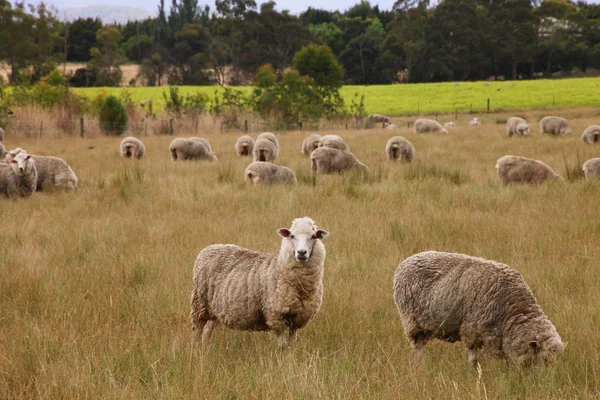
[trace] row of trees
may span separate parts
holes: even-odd
[[[139,83],[150,86],[165,84],[248,84],[262,65],[271,64],[280,79],[291,64],[294,56],[303,46],[311,43],[327,45],[343,67],[345,84],[380,84],[398,82],[423,82],[463,80],[532,78],[576,71],[585,72],[590,68],[600,69],[600,5],[557,0],[443,0],[433,7],[427,0],[397,0],[392,10],[384,11],[364,0],[341,13],[309,8],[298,16],[277,9],[274,1],[263,3],[258,10],[255,0],[215,0],[215,10],[198,5],[198,0],[173,0],[168,13],[162,0],[156,17],[123,25],[105,25],[97,19],[80,19],[64,25],[42,4],[34,8],[17,3],[13,8],[6,0],[0,0],[0,59],[10,66],[10,80],[17,83],[20,75],[27,71],[27,79],[35,81],[63,60],[88,63],[88,68],[73,79],[75,85],[118,85],[121,80],[120,65],[128,61],[141,64]]]

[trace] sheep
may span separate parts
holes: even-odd
[[[378,114],[371,114],[367,116],[369,120],[375,123],[390,123],[390,118],[386,116]]]
[[[350,147],[344,139],[337,135],[325,135],[320,139],[318,146],[321,147],[332,148],[344,151],[350,151]]]
[[[549,362],[563,353],[564,346],[554,326],[543,312],[530,289],[519,272],[502,263],[462,254],[428,251],[413,255],[401,262],[395,273],[393,283],[394,298],[406,338],[410,341],[415,357],[422,360],[427,342],[433,338],[451,342],[462,341],[468,349],[468,361],[473,366],[477,365],[477,350],[483,346],[493,355],[523,366],[538,366],[545,362]]]
[[[176,138],[170,143],[169,147],[173,161],[184,160],[198,160],[217,161],[217,157],[202,141],[198,140],[199,138],[194,139]]]
[[[289,184],[294,184],[298,182],[293,171],[285,166],[280,166],[267,162],[256,161],[249,164],[245,171],[245,178],[247,182],[255,184],[280,184],[284,183]]]
[[[275,161],[278,157],[278,150],[275,144],[271,141],[265,138],[262,138],[257,140],[253,149],[253,161],[258,161],[271,162]]]
[[[142,141],[134,137],[127,137],[121,141],[120,148],[122,156],[128,158],[134,158],[139,159],[143,157],[145,152],[145,147]]]
[[[437,121],[429,119],[417,119],[414,124],[413,128],[415,133],[420,133],[439,132],[444,134],[448,134],[448,130],[442,127]]]
[[[563,135],[572,133],[569,123],[566,119],[559,117],[552,116],[548,116],[540,119],[540,130],[542,134],[548,133],[554,135]]]
[[[187,139],[197,141],[203,144],[208,150],[210,152],[214,154],[212,151],[211,145],[207,139],[198,137],[190,137]]]
[[[386,145],[385,150],[388,160],[398,160],[402,161],[411,162],[415,154],[415,150],[413,145],[409,141],[404,138],[399,136],[390,138]]]
[[[600,158],[592,158],[584,163],[582,167],[585,177],[588,180],[596,179],[600,179]]]
[[[459,83],[454,83],[455,88],[456,87],[460,87],[462,85]]]
[[[321,174],[343,173],[353,169],[358,169],[366,173],[368,172],[368,167],[360,162],[350,151],[343,151],[338,149],[325,147],[321,147],[311,152],[311,167],[314,172]]]
[[[50,156],[31,155],[31,158],[34,160],[37,172],[36,191],[42,191],[55,188],[62,189],[76,189],[78,182],[77,177],[71,167],[61,158]],[[8,153],[6,157],[6,162],[11,162],[17,155],[26,151],[20,148],[16,148]]]
[[[302,145],[301,154],[308,156],[309,156],[312,151],[319,147],[320,140],[322,139],[321,135],[315,134],[311,134],[311,135],[305,138]]]
[[[293,219],[291,229],[281,228],[276,232],[283,238],[279,251],[268,253],[254,251],[230,244],[219,244],[208,246],[199,253],[194,263],[190,318],[192,327],[197,333],[197,338],[202,340],[203,347],[207,346],[215,326],[219,324],[236,330],[273,332],[277,336],[281,349],[288,345],[284,332],[288,328],[290,345],[296,341],[298,329],[305,327],[318,312],[322,304],[324,263],[326,252],[322,240],[328,236],[328,232],[318,227],[310,217]]]
[[[474,117],[469,123],[469,126],[478,126],[482,124],[478,117]]]
[[[529,133],[529,127],[528,123],[525,119],[518,117],[512,117],[508,119],[506,124],[506,128],[508,136],[511,137],[514,135],[523,136],[527,136]]]
[[[600,125],[589,125],[584,131],[582,135],[582,139],[585,144],[600,144]]]
[[[11,199],[14,199],[19,197],[23,198],[30,197],[36,191],[37,171],[33,157],[22,150],[10,158],[8,164],[0,164],[0,193]]]
[[[238,138],[235,145],[235,151],[237,156],[248,156],[252,155],[254,145],[254,141],[252,137],[245,135]]]
[[[449,121],[451,122],[447,122],[443,124],[444,128],[455,128],[456,125],[455,122]]]
[[[507,155],[497,160],[496,169],[501,182],[505,185],[513,183],[524,184],[530,184],[534,185],[543,183],[547,180],[563,182],[563,178],[557,174],[547,165],[540,161],[517,156]]]
[[[4,142],[5,133],[4,131],[0,126],[0,142]]]
[[[277,154],[279,154],[280,146],[278,141],[276,137],[273,133],[269,132],[263,132],[257,137],[257,141],[261,139],[266,139],[270,141],[275,145],[277,152]]]
[[[4,159],[7,153],[6,149],[2,142],[0,142],[0,161],[1,163]]]
[[[385,124],[384,128],[387,129],[395,129],[398,127],[394,124]]]

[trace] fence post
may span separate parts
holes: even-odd
[[[245,120],[245,125],[244,123],[245,127],[245,132],[248,132],[248,120]]]
[[[491,112],[490,111],[490,98],[488,98],[487,101],[487,113]]]
[[[173,135],[174,134],[173,125],[173,121],[172,117],[169,121],[169,131],[170,135]]]
[[[420,104],[418,101],[417,106],[417,115],[420,115]]]
[[[82,115],[80,118],[80,137],[83,138],[84,138],[85,131],[84,118]]]
[[[455,108],[455,122],[457,119],[457,108]]]
[[[40,121],[40,136],[38,137],[42,138],[43,134],[43,121]]]

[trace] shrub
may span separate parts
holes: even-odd
[[[104,101],[100,109],[99,116],[100,124],[100,128],[106,135],[121,135],[127,130],[128,120],[128,115],[126,110],[121,101],[117,97],[110,95]]]

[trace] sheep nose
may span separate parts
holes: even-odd
[[[301,256],[305,256],[307,252],[306,250],[297,250],[298,255]]]
[[[20,172],[23,172],[25,170],[23,169],[25,168],[21,167],[19,168]]]

